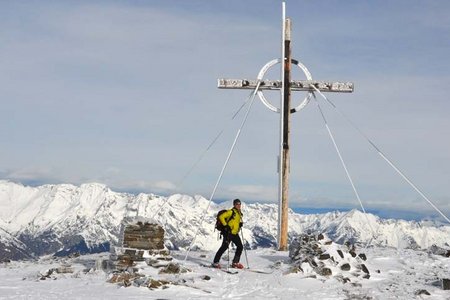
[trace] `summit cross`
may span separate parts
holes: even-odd
[[[278,250],[283,251],[288,250],[288,196],[289,182],[290,160],[290,145],[289,141],[290,133],[290,115],[300,110],[308,104],[312,96],[314,91],[327,92],[343,92],[348,93],[353,92],[353,83],[347,82],[315,81],[306,67],[301,63],[291,57],[291,20],[286,18],[285,9],[285,2],[282,2],[282,38],[281,53],[282,60],[275,59],[267,63],[260,71],[256,80],[240,79],[218,79],[218,88],[225,89],[249,89],[254,90],[258,88],[257,93],[263,104],[271,110],[280,114],[280,136],[279,143],[280,149],[278,161],[279,186],[278,193],[279,206],[278,213]],[[280,109],[274,106],[264,97],[263,90],[280,90]],[[268,80],[262,79],[269,68],[281,62],[281,80]],[[308,93],[303,101],[297,107],[291,108],[291,91],[303,91]],[[303,72],[308,80],[291,80],[291,65],[297,65]]]

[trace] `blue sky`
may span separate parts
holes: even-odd
[[[216,89],[216,80],[221,77],[254,78],[264,64],[280,55],[281,1],[168,1],[1,1],[0,6],[0,93],[2,118],[0,122],[0,178],[29,184],[102,182],[117,191],[200,194],[209,198],[233,140],[242,114],[233,122],[228,121],[248,96],[248,92]],[[309,67],[314,79],[352,81],[356,85],[354,94],[329,94],[330,99],[411,179],[449,216],[450,212],[450,122],[449,118],[450,66],[448,57],[450,36],[450,3],[445,1],[287,1],[287,15],[293,19],[293,56]],[[315,105],[311,103],[292,118],[290,202],[292,207],[345,208],[359,207],[349,184]],[[216,194],[217,199],[238,198],[277,203],[277,184],[276,163],[278,136],[278,115],[268,110],[258,100],[254,106]],[[372,210],[405,210],[431,214],[428,204],[401,179],[334,110],[322,102],[322,106],[364,203]],[[183,183],[178,183],[222,128],[226,131]],[[278,79],[278,70],[268,73],[270,79]],[[304,95],[295,93],[292,102],[297,103]],[[268,95],[275,104],[279,97],[275,92]]]

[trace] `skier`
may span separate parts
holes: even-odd
[[[244,267],[240,262],[240,257],[242,253],[243,247],[242,242],[239,236],[239,232],[243,224],[242,219],[241,202],[238,198],[233,201],[233,207],[222,214],[219,217],[220,222],[224,225],[225,228],[222,233],[223,241],[221,246],[218,250],[214,258],[212,266],[216,268],[220,268],[219,261],[224,252],[228,249],[230,242],[233,242],[236,247],[235,255],[234,256],[231,267],[234,268],[243,269]]]

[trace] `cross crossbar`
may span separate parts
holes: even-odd
[[[307,91],[312,92],[316,90],[312,86],[316,87],[319,91],[324,92],[339,92],[350,93],[354,91],[354,86],[352,82],[334,82],[326,81],[304,80],[295,80],[290,82],[290,89],[293,91]],[[218,79],[218,88],[225,89],[250,89],[254,90],[257,86],[259,80],[235,79]],[[264,80],[260,82],[259,90],[280,90],[282,87],[282,80]]]

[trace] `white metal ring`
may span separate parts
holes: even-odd
[[[270,61],[265,65],[261,69],[257,77],[258,80],[263,80],[264,76],[269,69],[275,65],[280,63],[282,61],[279,59],[275,59]],[[264,96],[263,91],[259,90],[258,89],[257,93],[260,99],[266,107],[275,112],[280,112],[280,109],[272,105]],[[305,107],[309,102],[313,94],[312,92],[308,92],[303,101],[295,108],[291,109],[291,113],[297,112]],[[291,64],[297,65],[303,72],[308,80],[312,80],[311,74],[307,68],[300,62],[294,59],[291,59]]]

